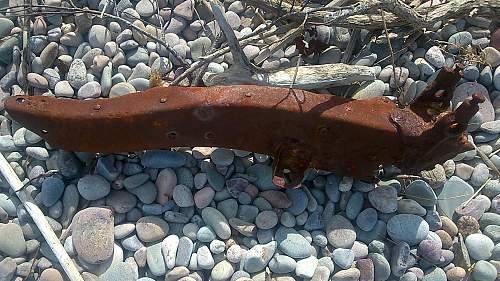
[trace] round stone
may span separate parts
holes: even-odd
[[[60,178],[56,177],[49,177],[42,182],[42,187],[41,196],[42,202],[44,206],[49,207],[55,204],[61,197],[63,195],[65,186],[63,181]]]
[[[350,268],[354,260],[354,253],[352,250],[348,249],[344,249],[338,248],[339,249],[335,249],[332,253],[332,259],[335,263],[335,264],[339,266],[343,269],[347,269]]]
[[[425,59],[435,67],[438,68],[444,67],[443,66],[445,62],[445,58],[440,49],[438,46],[434,46],[428,49],[425,55]]]
[[[371,231],[375,226],[377,222],[378,214],[377,216],[377,211],[373,208],[368,208],[364,210],[357,216],[356,221],[356,223],[359,228],[364,231]]]
[[[110,183],[103,177],[99,175],[87,175],[79,179],[77,186],[79,192],[82,197],[87,200],[96,200],[106,197],[110,192]]]
[[[458,232],[463,235],[466,236],[473,234],[478,232],[480,227],[478,222],[474,217],[470,216],[461,216],[457,222],[457,224]]]
[[[457,266],[450,269],[446,272],[446,276],[448,281],[462,281],[465,276],[466,276],[466,271],[462,268]]]
[[[168,223],[164,220],[158,217],[152,216],[147,216],[139,219],[136,224],[136,231],[138,236],[141,241],[146,242],[155,242],[160,240],[166,237],[169,231],[169,227]]]
[[[80,99],[98,98],[101,94],[101,86],[98,82],[94,81],[92,81],[85,84],[79,89],[77,95],[79,100]]]
[[[325,231],[327,235],[328,240],[331,245],[336,248],[351,248],[353,244],[356,239],[356,232],[353,226],[349,220],[344,217],[340,215],[335,215],[326,222]]]
[[[109,94],[110,99],[111,98],[121,96],[132,93],[136,92],[136,90],[134,87],[134,86],[127,82],[120,82],[111,87]]]
[[[493,242],[488,236],[479,233],[475,233],[468,236],[465,240],[465,244],[471,258],[478,260],[486,260],[491,257],[494,246]]]
[[[296,267],[296,261],[292,258],[285,255],[276,255],[270,260],[269,265],[269,269],[273,272],[278,274],[282,274],[289,273],[294,271]]]
[[[415,215],[409,214],[399,214],[394,216],[388,221],[387,226],[387,232],[392,239],[396,241],[404,241],[411,245],[415,245],[419,243],[426,238],[429,232],[429,227],[428,223],[424,221],[421,217]]]
[[[211,207],[207,207],[202,210],[202,217],[204,222],[213,229],[216,234],[222,239],[228,239],[231,234],[231,229],[227,220],[221,212],[216,209]]]
[[[94,48],[98,48],[103,49],[106,43],[110,42],[111,40],[111,33],[107,28],[107,27],[100,25],[92,25],[88,33],[88,41],[90,45]]]
[[[68,82],[73,88],[78,89],[84,85],[87,81],[87,76],[86,67],[82,59],[74,59],[72,63],[71,64],[66,77]]]
[[[290,257],[295,258],[305,258],[311,255],[310,244],[305,237],[300,234],[292,228],[283,227],[279,227],[275,234],[275,238],[279,249],[285,254]]]
[[[15,258],[23,256],[26,252],[26,242],[23,233],[23,231],[19,225],[14,223],[8,223],[6,224],[0,224],[0,237],[3,237],[3,239],[0,239],[0,253],[1,253],[10,257]]]
[[[56,97],[65,97],[69,98],[73,97],[74,93],[74,91],[71,85],[68,81],[64,80],[65,81],[60,81],[56,83],[54,90],[54,95],[55,93]]]
[[[494,265],[486,261],[481,260],[477,262],[476,261],[474,268],[472,272],[472,276],[475,280],[488,281],[494,281],[497,277],[497,270]]]
[[[106,198],[106,204],[112,208],[114,212],[124,214],[132,210],[136,206],[137,202],[137,198],[131,193],[127,191],[121,190],[111,190],[109,194]]]
[[[210,279],[214,281],[223,281],[227,280],[233,275],[234,271],[233,265],[229,262],[225,260],[222,260],[222,261],[216,264],[213,268],[211,272]]]
[[[380,186],[367,194],[370,202],[372,206],[380,212],[385,213],[391,213],[396,211],[398,206],[397,199],[397,190],[392,186]]]
[[[210,158],[214,164],[222,166],[228,166],[233,162],[234,158],[234,153],[229,149],[221,148],[217,148],[210,154]]]
[[[406,197],[414,200],[420,204],[420,205],[430,207],[435,205],[437,201],[437,196],[433,190],[425,181],[421,180],[415,180],[407,186],[405,194]]]
[[[276,248],[276,241],[272,241],[263,245],[256,245],[247,251],[244,262],[244,267],[247,272],[252,273],[258,272],[264,269],[274,255]]]
[[[208,186],[201,189],[197,192],[195,193],[194,198],[194,202],[197,208],[202,209],[208,206],[212,201],[215,195],[215,191],[210,187],[209,188]]]
[[[193,196],[190,189],[183,185],[182,184],[175,186],[175,187],[172,195],[175,202],[179,207],[189,207],[194,206],[194,201]]]
[[[256,218],[255,223],[258,228],[263,229],[270,229],[274,227],[278,222],[278,218],[277,214],[273,211],[262,211]]]
[[[91,264],[100,264],[106,261],[112,257],[114,249],[114,227],[113,214],[111,210],[106,208],[92,207],[79,211],[74,217],[72,225],[72,237],[73,245],[79,257],[84,261]]]
[[[437,267],[427,271],[424,276],[422,280],[423,281],[446,281],[446,274],[443,269]]]

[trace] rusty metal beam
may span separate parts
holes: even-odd
[[[474,148],[467,142],[465,130],[470,117],[476,113],[482,97],[475,95],[472,100],[464,102],[456,112],[448,111],[445,105],[451,98],[454,86],[460,77],[459,70],[445,68],[435,80],[411,107],[401,108],[384,96],[368,100],[352,100],[330,95],[317,94],[302,90],[248,85],[205,87],[176,87],[154,88],[143,92],[110,99],[99,99],[83,101],[40,96],[17,96],[8,98],[4,105],[10,116],[27,128],[39,134],[54,147],[67,150],[110,153],[135,151],[183,146],[213,146],[239,149],[271,155],[276,158],[273,165],[275,185],[293,187],[299,185],[306,168],[310,167],[332,171],[373,182],[381,166],[395,165],[405,173],[414,173],[451,158],[458,153]]]

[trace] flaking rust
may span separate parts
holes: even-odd
[[[455,85],[460,78],[461,65],[453,68],[443,68],[433,83],[409,107],[402,108],[387,98],[381,97],[365,100],[354,100],[300,90],[249,85],[206,87],[161,87],[115,98],[81,101],[73,99],[59,99],[43,96],[14,96],[6,100],[5,107],[11,117],[27,128],[41,135],[51,146],[65,150],[110,153],[126,152],[184,146],[212,146],[232,148],[273,155],[273,182],[280,187],[295,187],[299,185],[307,168],[323,169],[369,181],[375,181],[381,167],[394,165],[404,173],[412,174],[454,157],[458,153],[473,149],[465,134],[469,119],[478,111],[478,105],[484,98],[477,94],[467,100],[454,112],[448,110]]]

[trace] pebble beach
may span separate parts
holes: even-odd
[[[433,81],[441,68],[460,62],[464,64],[463,77],[457,85],[450,107],[454,108],[477,91],[486,98],[468,126],[469,140],[479,149],[464,152],[408,180],[389,180],[371,183],[321,170],[308,170],[299,189],[280,189],[272,183],[272,158],[266,155],[228,148],[204,147],[182,147],[169,150],[146,150],[131,156],[123,154],[104,155],[58,150],[10,118],[3,105],[5,97],[26,94],[25,89],[31,89],[30,94],[79,99],[113,98],[146,90],[153,86],[152,76],[162,75],[167,85],[185,70],[182,61],[192,64],[208,53],[220,30],[206,6],[193,0],[77,0],[44,0],[45,5],[57,7],[80,7],[116,16],[166,43],[175,55],[163,45],[116,18],[81,12],[66,14],[49,13],[31,17],[28,56],[23,56],[22,38],[24,23],[16,10],[24,1],[6,0],[0,2],[0,150],[22,182],[29,183],[25,189],[33,197],[85,281],[250,281],[359,281],[500,281],[500,182],[491,165],[500,170],[500,21],[472,16],[438,23],[396,55],[393,66],[386,37],[361,29],[357,48],[348,64],[372,67],[377,79],[322,91],[339,92],[355,99],[402,95],[409,104]],[[0,176],[0,281],[58,281],[69,280],[32,219],[4,178]],[[352,29],[317,25],[317,38],[329,46],[320,53],[306,57],[299,63],[306,65],[340,63],[353,34]],[[225,18],[238,38],[250,34],[260,25],[256,8],[242,1],[224,0]],[[299,52],[292,42],[265,59],[259,66],[266,69],[296,66]],[[234,63],[229,52],[209,63],[207,72],[222,73]],[[251,62],[262,53],[263,40],[258,44],[244,46],[243,52]],[[397,51],[404,47],[404,36],[391,32],[391,48]],[[30,72],[24,77],[19,69],[27,58]],[[272,18],[264,13],[264,20],[270,23]],[[87,168],[93,158],[96,167]],[[431,5],[447,2],[430,0]],[[42,176],[53,169],[57,174]],[[180,85],[189,86],[186,78]],[[481,155],[489,159],[489,167]]]

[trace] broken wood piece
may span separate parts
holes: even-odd
[[[255,73],[250,76],[229,72],[220,74],[206,73],[203,78],[205,85],[209,86],[239,84],[248,84],[263,85],[279,87],[289,87],[293,82],[293,88],[309,90],[323,88],[338,86],[350,85],[356,82],[368,81],[372,81],[376,79],[375,71],[372,67],[342,64],[332,64],[316,65],[293,67],[275,70],[268,73]],[[293,80],[296,70],[297,74],[295,81]]]
[[[380,15],[379,9],[382,9],[392,14],[387,14],[385,18],[388,27],[393,27],[412,26],[418,28],[424,28],[432,25],[439,21],[445,22],[446,20],[459,18],[471,14],[484,17],[492,18],[496,18],[500,11],[500,1],[496,0],[450,0],[443,4],[436,4],[429,7],[423,5],[415,8],[411,8],[402,1],[398,0],[372,0],[358,1],[351,5],[347,5],[340,7],[333,5],[327,5],[321,8],[308,8],[303,9],[298,5],[293,6],[280,0],[241,0],[244,2],[269,11],[273,11],[279,15],[290,14],[289,18],[301,21],[307,13],[309,21],[318,24],[322,24],[350,28],[357,28],[373,30],[383,28],[383,21]]]
[[[68,277],[72,281],[83,281],[83,279],[59,240],[46,219],[43,213],[31,197],[23,188],[23,184],[18,177],[10,165],[2,154],[0,154],[0,170],[2,174],[23,205],[26,210],[31,217],[55,256]]]

